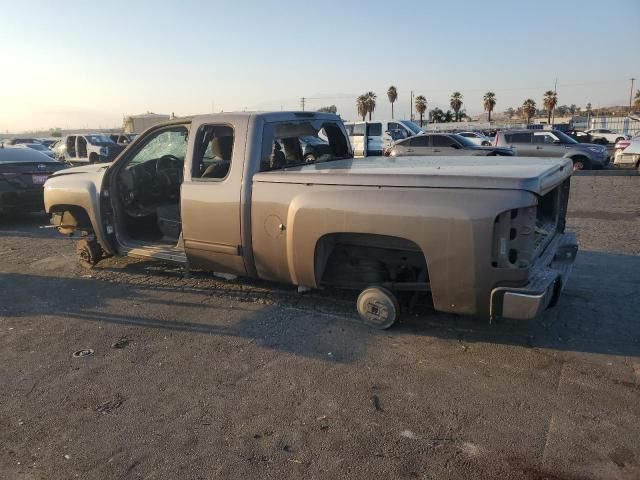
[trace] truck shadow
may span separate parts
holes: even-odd
[[[387,337],[424,336],[469,343],[478,342],[568,351],[640,357],[640,323],[636,321],[637,300],[640,296],[640,257],[581,251],[572,276],[558,307],[549,311],[536,321],[522,322],[503,320],[490,324],[485,320],[433,312],[427,304],[421,304],[397,326],[385,332],[374,331],[358,322],[354,306],[355,294],[351,292],[324,291],[299,296],[293,288],[253,281],[224,282],[214,281],[203,284],[200,278],[177,282],[157,282],[163,275],[147,275],[143,280],[127,281],[126,273],[115,282],[100,281],[94,278],[64,278],[14,273],[0,273],[0,316],[20,318],[50,316],[75,320],[204,334],[245,338],[262,347],[335,362],[350,363],[366,355],[366,351]]]

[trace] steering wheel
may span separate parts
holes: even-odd
[[[166,154],[156,160],[156,173],[160,173],[164,170],[175,168],[172,164],[181,162],[180,159],[175,156],[170,154]]]

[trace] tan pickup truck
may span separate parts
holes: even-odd
[[[84,263],[93,264],[106,255],[135,255],[212,271],[259,278],[313,288],[328,286],[362,290],[357,303],[360,316],[372,325],[387,328],[399,317],[396,291],[429,292],[436,310],[485,317],[533,318],[557,301],[577,253],[575,237],[564,232],[572,164],[569,160],[513,157],[415,157],[354,159],[343,123],[333,114],[301,112],[274,112],[270,113],[233,113],[182,118],[152,127],[137,138],[113,163],[68,169],[55,173],[45,184],[45,203],[52,222],[64,234],[80,233],[77,252]]]

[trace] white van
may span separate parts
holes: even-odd
[[[413,136],[424,132],[418,125],[411,121],[407,120],[380,120],[376,121],[367,121],[345,122],[345,126],[352,146],[355,157],[373,156],[382,155],[386,147],[390,147],[395,141]]]

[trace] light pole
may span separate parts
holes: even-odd
[[[633,90],[635,78],[631,78],[630,80],[631,82],[631,86],[629,100],[629,112],[630,114],[633,113],[632,108],[632,102]]]

